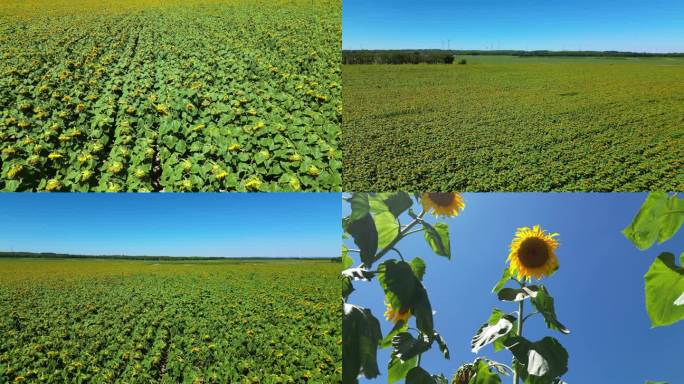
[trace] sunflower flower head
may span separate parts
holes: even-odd
[[[465,207],[464,201],[461,194],[453,192],[440,192],[436,193],[423,193],[421,196],[421,204],[424,210],[430,212],[435,216],[451,216],[449,217],[457,216]]]
[[[510,250],[508,258],[509,268],[513,274],[517,274],[517,278],[529,280],[533,277],[537,279],[551,275],[559,266],[558,260],[555,251],[559,244],[555,238],[559,234],[546,232],[538,225],[531,228],[527,227],[518,228],[514,237],[510,245]]]
[[[387,308],[385,314],[385,319],[395,324],[401,321],[407,322],[411,315],[411,311],[407,309],[407,310],[403,311],[393,308],[391,304],[386,303]]]

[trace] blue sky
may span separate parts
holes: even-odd
[[[62,194],[4,193],[0,196],[0,251],[62,252],[84,254],[111,254],[185,256],[339,257],[341,196],[336,193],[269,193],[257,194],[235,193],[216,193],[92,194],[70,193]]]
[[[678,0],[637,1],[633,0],[586,0],[564,1],[540,0],[450,0],[407,1],[403,0],[345,0],[343,4],[343,49],[354,49],[448,48],[456,49],[593,50],[610,50],[652,52],[684,52],[684,1]]]
[[[512,304],[499,302],[490,291],[504,268],[509,243],[517,227],[539,224],[546,230],[560,233],[560,246],[557,250],[561,269],[544,281],[555,298],[558,317],[571,331],[569,336],[547,329],[541,318],[536,317],[528,321],[524,335],[535,340],[547,335],[557,337],[570,353],[569,372],[564,379],[570,383],[643,383],[647,379],[668,381],[673,384],[681,382],[681,347],[684,343],[684,321],[668,327],[652,329],[644,306],[643,277],[656,255],[665,250],[678,254],[684,250],[684,233],[680,233],[667,242],[641,253],[619,232],[629,223],[643,201],[645,194],[584,194],[578,193],[510,194],[465,194],[466,207],[460,216],[447,220],[451,228],[452,260],[447,260],[431,253],[421,234],[415,234],[400,243],[399,248],[407,259],[420,255],[427,263],[425,282],[435,312],[435,327],[446,339],[451,351],[451,360],[447,361],[436,350],[424,356],[422,365],[433,373],[442,372],[450,377],[460,364],[475,359],[469,348],[470,339],[495,306],[508,311],[516,310]],[[383,319],[383,293],[376,283],[356,283],[349,302],[369,307],[380,320],[385,334],[392,326]],[[480,353],[505,363],[510,363],[510,355],[506,350],[495,353],[488,345]],[[385,372],[390,349],[381,352],[381,371]],[[367,382],[386,383],[386,376]],[[346,203],[343,211],[348,215],[349,209]]]

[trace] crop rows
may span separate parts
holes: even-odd
[[[164,383],[328,383],[340,382],[341,373],[341,337],[337,276],[340,264],[327,262],[282,262],[248,263],[206,262],[195,263],[71,260],[0,260],[0,382],[73,383],[91,382]]]
[[[341,116],[339,31],[339,2],[296,2],[194,1],[161,5],[154,1],[123,1],[106,8],[100,0],[86,0],[72,4],[37,0],[23,6],[13,0],[0,6],[0,13],[9,22],[0,24],[0,74],[0,189],[7,191],[100,191],[339,190],[341,158],[337,145]]]
[[[346,65],[343,70],[345,110],[341,145],[344,156],[344,191],[429,190],[508,191],[611,191],[682,190],[684,185],[684,61],[680,58],[649,58],[641,59],[469,57],[466,65]]]

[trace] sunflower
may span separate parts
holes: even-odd
[[[518,228],[514,237],[510,245],[510,252],[508,257],[511,273],[517,273],[518,279],[524,278],[528,280],[534,277],[538,279],[544,276],[550,276],[559,266],[557,257],[554,251],[558,247],[559,243],[555,238],[559,234],[546,232],[538,224],[532,228],[526,227]]]
[[[393,308],[390,304],[386,303],[387,308],[385,314],[385,319],[392,322],[395,324],[401,321],[407,322],[411,315],[411,311],[407,309],[406,311],[401,311]]]
[[[438,216],[457,216],[465,206],[462,196],[458,193],[448,192],[446,193],[423,193],[421,197],[421,203],[424,210],[429,211],[431,210],[433,215]]]

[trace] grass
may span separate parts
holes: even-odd
[[[523,191],[590,191],[682,190],[684,185],[684,58],[523,58],[503,56],[469,56],[465,65],[347,65],[343,67],[343,95],[344,107],[342,140],[344,191],[413,190]]]
[[[235,261],[185,262],[64,259],[4,259],[0,260],[0,382],[45,382],[212,383],[221,382],[248,383],[339,382],[341,375],[341,340],[339,302],[339,263],[316,261]]]

